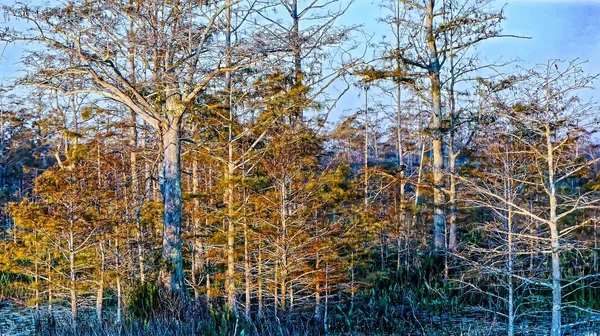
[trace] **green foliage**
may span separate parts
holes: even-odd
[[[159,296],[159,291],[157,286],[149,281],[144,283],[138,284],[132,289],[127,302],[127,310],[130,316],[138,320],[149,322],[159,312],[161,302]]]

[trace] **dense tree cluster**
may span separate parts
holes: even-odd
[[[579,62],[552,61],[528,70],[512,64],[482,64],[472,47],[501,35],[503,13],[486,0],[393,0],[381,2],[391,39],[373,45],[375,58],[365,58],[357,28],[339,25],[352,0],[267,0],[153,1],[89,0],[51,3],[37,7],[15,2],[1,7],[9,21],[0,33],[3,43],[30,45],[22,60],[22,75],[0,92],[0,175],[2,226],[0,233],[0,297],[23,300],[41,314],[59,314],[68,306],[70,328],[78,330],[93,321],[98,328],[123,325],[149,327],[155,319],[192,321],[193,334],[218,334],[409,334],[412,330],[431,335],[445,327],[438,321],[471,314],[479,326],[494,318],[493,333],[519,334],[534,330],[551,331],[552,336],[598,323],[600,257],[597,233],[599,198],[598,104],[579,98],[596,77],[584,73]],[[357,94],[359,106],[337,119],[331,116],[342,95]]]

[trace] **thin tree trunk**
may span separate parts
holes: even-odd
[[[546,160],[548,165],[549,206],[550,214],[549,223],[550,223],[551,253],[552,275],[552,319],[551,336],[561,336],[561,320],[562,298],[561,271],[560,267],[558,222],[557,215],[557,203],[555,183],[554,152],[554,146],[551,140],[551,128],[546,124],[546,135],[547,156]]]
[[[325,269],[325,289],[324,287],[325,295],[325,300],[323,318],[324,327],[325,335],[328,335],[329,329],[328,319],[329,307],[328,302],[329,304],[329,289],[328,285],[329,285],[328,271],[329,269],[328,264],[326,264]]]
[[[77,313],[78,315],[77,306],[76,284],[75,261],[74,238],[74,234],[72,229],[70,229],[68,242],[69,246],[69,281],[69,286],[71,315],[73,330],[76,330],[77,324]],[[71,226],[73,225],[71,222]]]
[[[48,286],[48,305],[47,303],[48,314],[51,315],[52,313],[53,296],[52,277],[51,269],[52,261],[50,252],[48,252],[47,270]]]
[[[513,245],[513,236],[512,232],[513,222],[513,214],[512,209],[509,205],[507,220],[507,227],[508,263],[508,277],[507,275],[508,286],[508,336],[514,336],[515,311],[514,292],[514,285],[512,276],[514,272]]]
[[[249,246],[249,231],[248,220],[245,213],[245,207],[244,210],[244,216],[243,220],[244,228],[244,262],[245,284],[245,316],[249,321],[250,317],[251,301],[251,276]]]
[[[315,282],[315,307],[314,318],[316,329],[317,327],[316,333],[318,334],[322,322],[321,317],[322,312],[321,311],[322,307],[321,306],[321,285],[319,277],[319,271],[320,263],[319,254],[317,251],[316,256],[315,269],[316,273]]]
[[[514,336],[515,309],[514,294],[514,287],[513,276],[514,272],[513,241],[513,208],[507,201],[505,205],[507,207],[506,216],[506,227],[505,227],[507,238],[507,274],[508,290],[507,311],[508,321],[507,332],[508,336]],[[504,200],[513,200],[513,191],[510,173],[511,173],[510,168],[509,154],[505,154],[504,181]]]
[[[423,140],[421,146],[420,157],[419,168],[417,178],[417,185],[415,189],[415,205],[417,208],[420,204],[420,199],[419,201],[420,194],[420,190],[422,181],[423,171],[425,152],[425,150],[426,146],[424,141]]]
[[[98,287],[96,301],[96,314],[98,325],[102,328],[103,320],[103,302],[104,284],[105,262],[105,257],[104,242],[101,240],[99,243],[98,247],[100,254],[100,272],[98,282]]]
[[[287,213],[288,209],[287,200],[287,191],[285,178],[283,178],[281,184],[281,194],[280,217],[281,224],[280,239],[280,243],[281,248],[280,257],[281,266],[280,273],[280,293],[281,297],[280,302],[280,306],[282,311],[286,311],[287,275],[287,268],[288,264],[287,255]]]
[[[302,45],[301,41],[299,23],[300,25],[300,16],[298,10],[298,0],[292,0],[291,3],[291,12],[290,12],[292,20],[292,49],[294,61],[294,82],[297,88],[302,84],[303,77],[302,70]],[[295,117],[300,121],[293,126],[297,127],[303,123],[303,109],[298,105]]]
[[[233,129],[234,117],[232,100],[233,96],[231,78],[231,71],[226,72],[226,84],[227,100],[226,105],[229,109],[228,132],[228,156],[226,178],[227,188],[226,193],[227,215],[227,270],[226,283],[227,301],[229,308],[236,311],[235,302],[235,234],[234,211],[234,191],[233,178],[235,167],[235,163],[233,160],[234,142]],[[226,65],[228,69],[231,65],[231,39],[232,35],[231,28],[232,19],[231,12],[231,0],[227,0],[226,3],[227,8],[226,13],[226,34],[225,38],[226,48]]]
[[[368,164],[368,160],[369,148],[368,144],[369,138],[369,128],[368,105],[368,86],[365,86],[365,106],[364,129],[364,148],[363,157],[364,163],[363,161],[364,195],[364,206],[367,207],[369,200],[369,185]]]
[[[445,198],[443,190],[444,179],[443,140],[442,122],[443,116],[441,106],[441,94],[440,65],[436,43],[433,23],[434,15],[435,0],[429,0],[427,4],[425,20],[425,29],[428,47],[430,54],[429,77],[431,86],[432,106],[432,118],[430,128],[433,135],[432,143],[433,161],[433,195],[434,209],[433,232],[433,247],[434,251],[439,252],[445,250],[445,229],[446,225]]]
[[[34,256],[35,256],[34,263],[34,278],[35,304],[35,308],[36,316],[39,312],[40,294],[40,277],[39,262],[40,258],[38,248],[38,233],[37,229],[34,229]]]
[[[203,263],[200,255],[202,252],[202,243],[200,239],[199,226],[199,219],[196,213],[200,207],[200,203],[197,197],[194,200],[194,212],[191,219],[192,221],[192,231],[193,237],[191,250],[192,264],[191,275],[192,284],[194,291],[194,297],[197,301],[200,296],[200,282],[199,277],[201,277],[203,270]],[[192,193],[197,196],[199,189],[198,163],[195,158],[192,163]]]
[[[257,262],[258,266],[257,274],[258,306],[258,315],[259,319],[263,317],[263,273],[262,266],[263,268],[262,261],[262,241],[259,237],[258,246],[258,258]]]
[[[121,262],[119,246],[118,237],[115,240],[115,272],[116,278],[117,300],[116,323],[120,325],[122,318],[122,294],[121,277],[121,273],[120,266]]]

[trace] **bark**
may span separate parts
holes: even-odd
[[[262,261],[262,242],[259,238],[258,247],[258,258],[257,262],[258,266],[257,275],[258,305],[258,317],[261,318],[263,317],[263,277],[262,266],[263,268]]]
[[[69,248],[69,283],[70,303],[72,324],[74,331],[77,324],[77,317],[78,313],[77,308],[76,282],[75,263],[74,237],[73,232],[74,231],[70,230],[69,235],[69,242],[68,240]]]
[[[365,86],[365,109],[364,142],[363,163],[364,177],[363,175],[364,181],[364,206],[367,207],[369,200],[369,186],[368,163],[368,159],[369,149],[368,145],[369,139],[369,129],[368,106],[368,86]]]
[[[192,217],[192,229],[193,239],[191,248],[192,266],[191,272],[192,284],[194,291],[194,298],[198,300],[201,292],[200,289],[200,279],[204,269],[204,264],[201,255],[203,249],[202,242],[200,238],[200,234],[198,231],[200,226],[200,222],[196,213]],[[199,191],[199,187],[198,164],[197,160],[194,160],[192,164],[192,192],[195,196]],[[200,208],[200,203],[197,197],[194,201],[195,212]]]
[[[104,245],[103,241],[100,241],[98,247],[101,259],[99,279],[98,280],[98,287],[96,301],[96,314],[98,325],[102,328],[103,320],[103,303],[104,283],[105,261],[105,252]]]
[[[507,223],[507,230],[508,252],[508,268],[507,266],[508,276],[507,278],[508,284],[508,336],[514,336],[515,311],[514,292],[514,286],[513,279],[512,275],[514,271],[513,244],[512,224],[513,220],[512,209],[509,207]]]
[[[420,191],[423,173],[423,169],[425,153],[425,143],[426,142],[422,141],[420,154],[419,158],[419,167],[417,179],[417,185],[415,189],[415,205],[417,208],[420,204]]]
[[[132,111],[131,120],[132,123],[130,144],[131,146],[130,162],[131,178],[132,181],[131,188],[134,200],[139,203],[136,210],[134,214],[136,226],[136,246],[139,271],[138,275],[141,282],[145,283],[145,263],[143,243],[143,232],[144,230],[140,218],[140,211],[137,209],[141,209],[144,196],[140,196],[139,179],[137,165],[137,149],[138,145],[137,122],[137,115]]]
[[[507,332],[508,336],[514,336],[515,308],[513,275],[514,271],[513,240],[513,207],[506,203],[507,208],[506,215],[506,227],[505,229],[507,233],[507,273],[508,291],[507,310],[508,321]],[[509,174],[505,174],[505,193],[504,198],[508,200],[513,198],[513,190]],[[505,170],[509,170],[509,165],[505,165]]]
[[[180,117],[176,117],[170,124],[163,124],[162,135],[163,165],[163,176],[162,183],[164,210],[162,253],[163,262],[161,266],[160,282],[165,288],[169,288],[173,294],[184,295],[184,279],[182,257],[181,222],[182,214],[182,201],[179,134],[180,130]]]
[[[235,163],[233,159],[234,144],[233,127],[234,119],[232,101],[232,94],[231,71],[226,72],[226,83],[225,83],[227,95],[226,104],[229,110],[228,141],[228,158],[225,177],[227,185],[225,200],[227,207],[227,271],[226,282],[227,302],[230,309],[236,310],[235,293],[235,232],[234,211],[234,188],[233,177],[235,169]],[[231,26],[231,0],[227,0],[226,3],[227,8],[226,13],[226,66],[231,68],[231,39],[232,35]]]
[[[321,306],[321,285],[319,277],[319,269],[320,263],[319,254],[317,251],[316,258],[316,262],[315,269],[317,273],[315,280],[315,308],[314,317],[316,329],[316,333],[318,334],[320,328],[322,323],[321,318],[322,313],[321,312],[322,307]]]
[[[288,266],[287,245],[287,213],[288,209],[287,198],[288,196],[286,183],[284,178],[281,183],[281,194],[280,217],[281,224],[280,233],[280,257],[281,257],[280,261],[281,265],[280,270],[280,306],[282,311],[286,310],[287,277]]]
[[[118,240],[115,240],[115,268],[116,278],[117,300],[116,323],[119,324],[121,323],[122,307],[122,296],[121,275],[120,266],[121,262],[119,246]]]
[[[47,303],[48,314],[51,315],[52,313],[53,296],[52,277],[51,269],[52,261],[51,256],[49,251],[48,253],[47,269],[48,287],[48,305]]]
[[[407,223],[407,214],[405,200],[406,202],[405,195],[406,184],[405,173],[406,167],[404,164],[404,152],[403,139],[401,130],[402,118],[402,89],[400,84],[397,84],[396,124],[396,129],[398,164],[398,168],[401,169],[399,177],[400,180],[399,203],[397,207],[399,209],[398,216],[398,224],[396,241],[397,245],[397,261],[396,270],[400,270],[401,248],[401,239],[403,228],[405,232],[406,240],[408,242],[409,226],[404,227]],[[397,37],[399,34],[399,25],[397,25]],[[397,46],[400,47],[400,42],[399,37],[398,38]],[[398,68],[400,68],[401,64],[397,64]]]
[[[233,150],[231,142],[229,145],[229,158],[226,175],[227,185],[225,200],[227,205],[227,266],[226,283],[225,285],[227,293],[227,302],[230,309],[235,309],[235,232],[234,211],[234,197],[233,193],[234,189],[233,183],[234,163],[232,159],[232,152]]]
[[[325,301],[324,306],[323,319],[325,335],[328,335],[329,329],[328,319],[329,309],[329,289],[328,284],[329,286],[328,269],[328,264],[326,264],[325,269],[325,289],[324,287],[325,295]]]
[[[440,65],[434,31],[434,24],[433,26],[435,0],[429,0],[427,4],[425,22],[425,28],[428,48],[430,53],[430,63],[428,69],[431,88],[432,108],[432,118],[430,128],[432,133],[433,175],[433,196],[434,208],[433,231],[433,247],[434,251],[439,252],[445,250],[445,233],[446,223],[445,200],[443,189],[444,168],[443,159],[443,137],[442,124],[443,116],[441,108],[441,94]]]
[[[449,165],[451,175],[450,178],[450,183],[448,195],[449,200],[448,201],[449,205],[448,220],[449,229],[448,240],[448,247],[449,251],[453,253],[457,251],[457,222],[456,224],[458,210],[457,203],[457,199],[456,180],[455,176],[456,170],[455,168],[457,155],[451,152],[449,156]],[[450,144],[454,142],[451,140]],[[451,134],[451,139],[453,138]],[[452,148],[450,145],[450,150]]]
[[[35,228],[34,231],[34,241],[35,247],[34,254],[35,258],[34,265],[34,274],[35,308],[36,313],[37,315],[39,311],[40,293],[39,287],[40,285],[39,263],[38,246],[38,232]]]
[[[247,319],[250,319],[251,297],[251,270],[249,248],[249,233],[248,220],[244,214],[244,263],[245,285],[245,315]]]
[[[291,9],[290,13],[292,20],[292,27],[291,31],[292,39],[292,49],[294,61],[294,73],[295,85],[299,88],[302,84],[303,77],[302,70],[302,42],[300,36],[299,23],[300,25],[300,18],[298,10],[298,0],[292,0],[291,5]],[[296,109],[294,117],[300,121],[293,126],[300,126],[303,121],[303,109],[299,105]]]
[[[555,183],[554,151],[555,149],[551,137],[551,128],[546,124],[545,138],[546,137],[547,155],[546,159],[548,166],[548,189],[550,215],[549,219],[551,247],[552,281],[552,315],[551,336],[561,336],[561,320],[562,296],[561,275],[559,249],[560,250],[557,213],[557,203]]]

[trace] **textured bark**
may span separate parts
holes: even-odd
[[[162,136],[163,164],[163,175],[162,184],[164,211],[162,254],[163,260],[160,277],[160,281],[163,286],[170,289],[173,293],[183,295],[184,293],[184,279],[182,257],[181,222],[182,212],[182,197],[180,167],[179,118],[177,118],[169,124],[163,125]]]
[[[52,271],[51,267],[52,263],[50,252],[48,252],[47,267],[48,288],[47,293],[48,291],[48,296],[47,311],[49,315],[52,314],[53,296],[53,289],[52,282],[53,280],[51,271]]]
[[[204,263],[202,257],[203,246],[200,237],[200,232],[198,232],[200,226],[200,222],[196,215],[191,217],[192,223],[192,229],[193,239],[191,247],[192,268],[191,269],[191,280],[194,292],[194,299],[199,299],[201,292],[200,290],[202,273],[204,272]],[[195,159],[192,164],[192,192],[195,196],[199,193],[199,188],[198,163]],[[197,197],[194,201],[194,206],[196,210],[200,208],[200,203]]]
[[[287,240],[287,221],[288,203],[287,205],[288,194],[286,186],[285,179],[281,183],[281,193],[280,216],[281,225],[279,238],[280,254],[280,302],[281,311],[286,311],[286,301],[288,269]]]
[[[443,116],[441,108],[441,94],[440,65],[435,38],[433,21],[435,1],[429,0],[427,4],[425,22],[425,28],[428,48],[430,53],[428,70],[431,88],[430,87],[432,102],[432,118],[430,128],[432,133],[433,175],[433,197],[434,207],[433,230],[433,249],[438,252],[445,250],[445,234],[446,222],[445,199],[443,188],[444,169],[443,154],[443,139],[442,124]]]
[[[229,110],[228,141],[228,158],[225,177],[227,185],[225,200],[227,207],[227,264],[226,281],[225,285],[227,294],[227,302],[230,309],[236,310],[235,294],[236,290],[235,285],[235,232],[234,211],[234,186],[233,177],[235,169],[235,164],[233,156],[234,148],[234,138],[233,131],[234,119],[232,99],[232,89],[231,72],[227,71],[225,75],[225,88],[227,93],[226,104]],[[232,15],[231,6],[231,0],[227,0],[226,3],[227,8],[226,13],[226,66],[231,68],[231,39],[232,35],[231,26]]]
[[[100,254],[100,272],[98,282],[98,286],[96,300],[96,314],[98,325],[101,327],[103,323],[103,301],[104,283],[105,261],[105,255],[104,242],[100,240],[98,247],[98,251]]]
[[[507,313],[508,317],[508,321],[507,332],[508,336],[514,336],[515,311],[514,288],[513,277],[512,275],[514,271],[513,243],[513,236],[512,232],[513,228],[513,212],[511,207],[509,206],[507,218],[507,247],[508,251],[507,262],[507,270],[508,274],[507,278],[508,284],[508,311]]]
[[[507,234],[506,238],[507,242],[507,259],[506,263],[508,288],[507,309],[508,322],[507,329],[507,336],[514,336],[515,311],[514,288],[513,273],[514,275],[514,265],[513,228],[514,214],[513,207],[505,201],[506,211],[506,225],[505,229]],[[505,163],[504,186],[504,199],[512,202],[514,198],[514,194],[510,174],[510,164]]]
[[[548,166],[548,186],[549,208],[550,212],[549,221],[551,248],[552,280],[552,313],[551,336],[561,336],[561,322],[562,294],[561,275],[559,249],[559,238],[557,212],[557,203],[555,183],[555,165],[554,152],[555,148],[552,142],[552,132],[549,125],[546,125],[545,137],[546,137],[547,155],[546,159]]]
[[[363,176],[364,182],[363,180],[364,186],[363,184],[364,192],[364,206],[367,207],[369,202],[369,178],[368,171],[369,137],[369,127],[368,104],[368,85],[365,88],[365,101],[364,134],[364,142],[363,147],[364,145],[363,158]]]
[[[114,250],[115,260],[115,272],[116,280],[115,278],[117,293],[117,301],[116,322],[118,324],[120,324],[122,320],[122,295],[121,272],[121,259],[120,252],[119,243],[117,239],[115,239],[115,246]]]
[[[234,211],[234,187],[233,182],[234,164],[232,156],[233,147],[230,141],[229,148],[229,157],[226,174],[227,188],[226,190],[225,201],[227,205],[227,247],[226,251],[227,259],[227,264],[226,281],[225,285],[227,294],[227,302],[230,309],[235,309],[235,260],[235,232]]]
[[[457,222],[456,224],[458,209],[457,204],[457,200],[456,179],[454,175],[456,172],[456,161],[457,155],[450,153],[449,162],[451,176],[450,177],[450,183],[448,195],[448,201],[449,205],[448,214],[448,224],[449,228],[448,239],[448,250],[451,252],[457,252]],[[450,143],[451,145],[453,141],[451,139]],[[450,145],[450,149],[452,148]]]
[[[258,258],[257,262],[258,266],[257,275],[257,288],[258,294],[257,292],[258,308],[258,317],[261,318],[263,317],[263,275],[262,268],[263,270],[262,259],[262,243],[260,239],[259,238],[258,247]]]
[[[77,306],[76,283],[75,264],[75,254],[74,239],[73,230],[71,229],[69,233],[69,242],[68,240],[69,248],[69,277],[70,281],[69,286],[70,300],[71,316],[73,329],[75,330],[77,323],[77,317],[78,313]],[[73,225],[71,222],[71,227]]]
[[[251,299],[251,266],[250,262],[249,241],[249,229],[248,220],[245,213],[244,216],[243,222],[244,226],[244,264],[245,286],[245,315],[247,319],[250,319]]]

